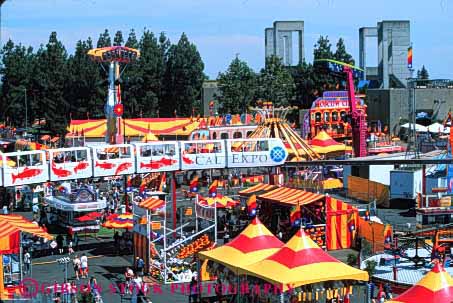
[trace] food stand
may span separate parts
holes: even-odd
[[[106,200],[98,199],[95,189],[87,185],[82,185],[71,190],[71,183],[64,183],[56,189],[54,189],[52,195],[45,198],[45,200],[48,204],[48,223],[58,225],[66,229],[71,233],[90,232],[98,232],[100,228],[100,222],[94,217],[90,218],[86,218],[86,213],[100,211],[106,208]],[[81,217],[85,217],[82,221]]]

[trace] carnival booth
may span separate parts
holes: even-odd
[[[133,208],[134,222],[135,222],[133,230],[134,258],[138,257],[144,260],[146,273],[153,272],[150,268],[151,263],[150,260],[157,257],[158,253],[155,247],[155,243],[163,239],[158,233],[162,234],[162,230],[165,225],[163,221],[165,217],[165,195],[158,196],[150,195],[150,196],[137,204],[134,204]]]
[[[57,225],[67,230],[71,233],[77,233],[98,232],[100,228],[100,224],[99,217],[87,215],[94,212],[97,213],[106,208],[106,200],[99,199],[93,187],[88,185],[82,185],[78,186],[75,184],[72,185],[68,182],[63,183],[52,191],[52,195],[44,197],[47,203],[48,212],[47,210],[48,221],[50,224]]]
[[[41,238],[49,240],[53,237],[40,228],[37,224],[33,223],[18,215],[0,215],[0,267],[2,270],[0,273],[0,300],[6,300],[14,298],[15,295],[20,295],[19,288],[24,275],[23,271],[21,241],[22,233],[26,233]]]
[[[400,295],[393,300],[386,302],[389,303],[418,303],[422,302],[427,303],[438,303],[443,302],[448,303],[453,301],[453,279],[446,271],[441,264],[437,263],[432,270],[425,275],[419,282],[405,292]]]
[[[299,230],[284,246],[274,253],[262,260],[248,265],[240,266],[238,270],[240,275],[252,276],[265,281],[283,292],[291,291],[296,293],[301,302],[312,302],[312,299],[321,302],[325,302],[330,299],[334,299],[343,298],[352,294],[351,286],[353,281],[368,281],[368,273],[342,263],[325,252],[305,234],[303,230]],[[282,300],[281,299],[270,296],[268,300],[276,302]],[[269,296],[269,291],[264,293],[264,296]]]

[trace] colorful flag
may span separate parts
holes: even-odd
[[[209,185],[208,193],[210,197],[215,197],[217,196],[217,192],[218,180],[214,180],[210,186]]]
[[[297,205],[293,207],[292,206],[290,213],[290,221],[293,226],[299,225],[301,220],[301,214],[300,207],[301,206]]]
[[[147,179],[143,178],[140,185],[139,190],[139,192],[140,194],[144,192],[147,186],[146,180]]]
[[[163,173],[162,177],[160,182],[159,191],[163,192],[166,188],[166,173]]]
[[[412,68],[413,52],[412,47],[411,45],[408,49],[407,60],[408,68]]]
[[[246,205],[247,203],[248,212],[251,216],[255,216],[256,214],[257,203],[256,199],[256,195],[253,195],[247,200]]]
[[[198,177],[196,174],[195,176],[190,183],[189,188],[190,186],[190,192],[198,192]]]

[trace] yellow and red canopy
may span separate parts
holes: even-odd
[[[262,260],[249,265],[242,266],[239,270],[239,274],[245,274],[257,277],[282,288],[284,291],[298,286],[317,283],[325,281],[352,280],[368,281],[368,273],[347,265],[339,261],[328,254],[315,244],[312,239],[303,232],[303,230],[299,230],[289,241],[286,245],[273,254]]]
[[[200,259],[207,259],[222,264],[227,267],[236,272],[241,267],[254,263],[271,255],[284,245],[277,237],[276,237],[255,217],[245,230],[230,242],[222,246],[209,251],[204,251],[199,253]]]
[[[325,154],[335,152],[351,152],[352,148],[336,141],[331,137],[323,130],[322,130],[311,140],[310,144],[313,149],[314,150],[319,154]]]
[[[120,124],[122,127],[118,130],[126,136],[136,137],[143,136],[149,133],[156,135],[176,135],[187,136],[194,130],[198,128],[199,122],[189,118],[147,118],[121,119]],[[88,138],[95,138],[104,137],[106,133],[106,119],[97,119],[95,120],[72,120],[67,130],[74,135],[76,133],[82,135]]]
[[[102,226],[111,229],[132,229],[134,224],[133,219],[133,214],[129,213],[124,213],[126,214],[114,214],[108,217],[107,220]]]
[[[422,278],[419,282],[402,294],[393,300],[387,303],[420,303],[418,302],[428,303],[453,302],[453,279],[440,264],[436,264],[432,270]]]
[[[261,183],[259,183],[255,185],[241,191],[239,191],[239,195],[247,197],[258,193],[262,193],[270,191],[275,189],[278,186],[274,185],[267,184]]]
[[[154,197],[149,197],[151,198],[148,198],[139,203],[139,207],[147,209],[153,211],[161,208],[165,206],[165,201],[162,200]]]
[[[23,232],[33,234],[33,235],[48,239],[52,239],[52,236],[46,232],[40,227],[36,224],[29,221],[19,215],[0,215],[0,240],[4,237],[8,236],[16,232]]]
[[[291,188],[284,187],[280,187],[275,189],[264,194],[258,196],[258,199],[264,200],[268,200],[275,203],[281,203],[291,205],[302,205],[309,204],[316,201],[323,199],[324,195]]]

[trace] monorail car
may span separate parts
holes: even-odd
[[[288,155],[284,145],[281,139],[262,138],[258,139],[199,140],[185,141],[155,141],[147,143],[108,145],[103,145],[88,147],[77,147],[54,149],[43,151],[27,151],[8,153],[1,153],[1,171],[0,186],[9,186],[75,179],[141,173],[222,168],[277,166],[284,164]]]

